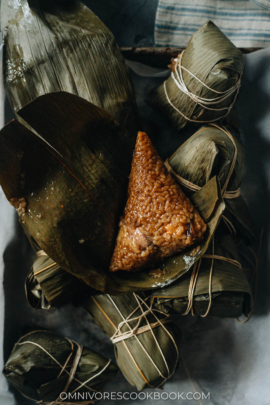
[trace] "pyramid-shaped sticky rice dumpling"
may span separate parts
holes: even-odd
[[[168,172],[146,133],[140,132],[138,134],[129,182],[128,199],[123,216],[120,221],[120,227],[115,248],[110,267],[111,271],[123,270],[130,271],[138,271],[165,257],[170,256],[190,246],[202,238],[207,226],[195,208],[174,179]]]

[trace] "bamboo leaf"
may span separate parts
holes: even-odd
[[[9,382],[24,396],[37,402],[48,403],[56,401],[68,382],[70,372],[77,352],[78,344],[48,331],[37,331],[29,334],[22,338],[15,346],[4,368],[3,373]],[[81,394],[102,389],[107,381],[116,375],[118,368],[112,363],[108,364],[108,359],[101,355],[85,347],[82,352],[74,377],[69,386],[69,392],[75,391]],[[88,381],[87,384],[77,390],[82,383]],[[70,401],[76,403],[76,399]]]
[[[112,253],[116,228],[124,201],[133,148],[133,140],[106,112],[76,96],[62,92],[43,96],[31,104],[44,108],[43,126],[47,123],[47,129],[52,131],[54,138],[53,143],[59,151],[14,120],[0,131],[0,141],[1,145],[0,182],[8,200],[24,198],[28,205],[23,220],[29,232],[38,245],[62,268],[76,275],[97,289],[104,290],[106,283],[105,272],[108,267]],[[62,131],[56,124],[58,122],[50,119],[51,104],[46,104],[47,99],[57,102],[68,101],[63,104],[65,112],[58,115],[61,124],[66,118],[68,122]],[[69,114],[73,110],[77,116]]]
[[[65,91],[77,95],[106,110],[119,122],[128,129],[135,139],[138,129],[138,115],[133,88],[128,67],[126,65],[114,38],[109,29],[81,2],[38,1],[22,0],[1,0],[1,26],[4,42],[4,78],[5,88],[11,105],[16,113],[22,108],[40,96],[52,92]]]
[[[196,79],[185,70],[182,71],[184,83],[189,91],[196,95],[209,100],[216,98],[217,94],[204,86],[201,82],[205,83],[209,88],[221,92],[230,89],[237,81],[243,72],[244,66],[244,59],[241,51],[237,49],[227,37],[209,20],[192,36],[183,55],[182,62],[182,66],[196,76],[200,81]],[[166,82],[166,89],[169,99],[175,107],[185,115],[183,116],[171,106],[166,95],[163,84],[149,93],[145,101],[159,112],[164,115],[174,128],[178,131],[186,125],[188,121],[184,116],[190,119],[207,122],[222,116],[226,113],[226,110],[216,111],[205,109],[178,88],[171,76]],[[209,105],[210,108],[219,108],[228,107],[232,102],[235,96],[235,93],[216,105],[214,104]]]
[[[235,191],[240,188],[244,170],[244,149],[240,140],[239,135],[234,129],[228,128],[233,138],[236,146],[237,154],[235,164],[227,186],[226,183],[233,161],[235,153],[235,147],[233,143],[226,133],[220,127],[209,125],[201,128],[182,145],[176,151],[168,160],[167,166],[171,169],[171,172],[181,184],[185,192],[189,196],[195,193],[192,191],[181,182],[180,176],[191,183],[202,188],[214,175],[217,175],[221,189],[226,188],[225,192],[230,192]],[[225,198],[226,208],[224,216],[229,219],[235,228],[237,233],[242,237],[247,244],[251,244],[254,239],[254,227],[243,197],[240,195],[236,198]]]
[[[125,377],[131,385],[135,386],[139,391],[145,388],[152,387],[156,387],[163,384],[169,376],[173,374],[178,362],[178,351],[177,346],[178,340],[175,326],[171,321],[162,325],[161,324],[151,330],[147,330],[143,333],[115,343],[115,353],[117,364]],[[80,303],[92,317],[95,323],[111,338],[117,330],[119,325],[124,324],[121,328],[121,332],[127,332],[138,324],[138,317],[141,317],[140,327],[157,322],[165,317],[158,312],[154,313],[149,313],[143,316],[141,311],[147,311],[150,302],[146,300],[146,305],[142,304],[142,310],[138,305],[138,301],[135,294],[130,294],[117,297],[106,295],[101,295],[87,296],[83,297]],[[147,297],[144,293],[138,296],[143,300]],[[127,323],[123,322],[125,319],[130,321]]]
[[[0,183],[8,200],[24,198],[26,203],[25,213],[22,217],[26,227],[38,246],[62,269],[71,273],[95,289],[116,294],[122,294],[135,291],[146,290],[170,283],[188,271],[206,250],[219,221],[224,208],[216,178],[212,178],[209,184],[196,195],[194,202],[197,209],[211,213],[206,237],[194,253],[193,247],[157,265],[156,269],[161,267],[164,271],[161,278],[153,280],[151,268],[139,274],[126,274],[120,271],[116,274],[109,273],[109,263],[111,258],[119,216],[124,204],[128,176],[130,171],[133,143],[129,136],[106,112],[76,96],[61,92],[40,97],[22,110],[22,116],[41,132],[43,139],[29,131],[15,120],[0,131]]]
[[[221,317],[238,317],[242,315],[244,300],[247,295],[251,296],[251,291],[249,283],[243,270],[233,263],[218,258],[213,261],[213,275],[211,287],[213,301],[209,315]],[[191,273],[189,272],[178,281],[169,287],[153,291],[152,296],[155,301],[157,308],[166,312],[183,314],[186,310],[188,302],[188,295],[190,283],[190,277]],[[198,315],[202,315],[206,312],[209,302],[209,279],[212,262],[212,258],[202,258],[199,274],[194,293],[193,305],[194,313]],[[234,240],[230,235],[216,234],[214,242],[214,255],[228,259],[232,259],[238,263],[240,262]],[[212,246],[208,249],[207,254],[212,254]]]

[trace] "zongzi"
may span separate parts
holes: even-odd
[[[169,316],[151,307],[150,297],[142,293],[138,294],[131,294],[118,296],[100,295],[89,296],[89,294],[82,298],[80,303],[92,317],[95,323],[110,337],[115,348],[115,353],[117,364],[125,377],[131,385],[135,386],[139,391],[149,387],[154,388],[163,385],[173,374],[178,363],[179,354],[177,344],[177,331]]]
[[[130,74],[112,33],[100,20],[97,16],[82,3],[78,1],[62,2],[58,0],[52,1],[37,0],[33,1],[23,0],[1,0],[1,27],[4,43],[4,84],[11,106],[16,113],[32,101],[45,94],[54,92],[63,91],[77,95],[106,110],[122,125],[127,128],[135,140],[138,129],[138,114],[133,87]]]
[[[25,280],[25,290],[27,299],[32,308],[39,309],[48,309],[52,307],[58,307],[67,303],[78,293],[82,291],[86,288],[86,284],[84,283],[78,278],[64,270],[56,263],[43,251],[37,252],[37,257]]]
[[[248,209],[242,196],[240,190],[244,169],[244,149],[238,133],[234,128],[219,126],[215,124],[210,124],[201,128],[176,150],[176,152],[166,161],[166,167],[190,198],[193,194],[207,183],[213,176],[217,175],[221,189],[221,193],[226,205],[226,210],[223,216],[224,223],[229,227],[231,233],[236,234],[248,244],[252,243],[254,238],[253,224]]]
[[[139,132],[138,134],[129,182],[128,199],[124,213],[120,223],[120,227],[115,248],[110,267],[111,271],[123,270],[138,271],[158,260],[176,253],[190,246],[202,238],[206,230],[206,225],[196,209],[191,202],[185,195],[179,186],[168,172],[146,133]]]
[[[249,283],[241,265],[236,246],[231,235],[227,234],[221,234],[215,236],[203,258],[193,266],[192,270],[171,286],[153,292],[152,296],[154,301],[154,306],[163,312],[172,314],[175,313],[186,315],[190,313],[201,316],[230,317],[236,318],[242,316],[245,300],[247,304],[251,297],[251,291]]]
[[[206,250],[211,240],[224,208],[224,204],[219,197],[218,186],[215,176],[199,191],[192,198],[195,206],[200,209],[203,218],[208,226],[207,234],[203,241],[195,248],[192,246],[181,253],[169,258],[158,264],[161,268],[154,268],[149,271],[136,273],[132,272],[116,272],[107,274],[108,284],[106,290],[112,291],[115,294],[126,293],[154,288],[159,288],[180,277],[188,271],[196,261],[202,257]],[[86,286],[71,274],[65,271],[36,246],[33,238],[28,236],[32,246],[39,256],[35,262],[26,278],[25,285],[26,296],[29,303],[33,308],[49,309],[51,307],[57,307],[78,296],[83,293]],[[89,287],[87,287],[89,294],[91,292]],[[97,293],[93,289],[92,293]]]
[[[4,367],[3,374],[12,385],[24,396],[29,399],[38,403],[62,403],[64,397],[69,399],[69,403],[79,403],[78,398],[90,399],[90,393],[93,399],[95,393],[101,390],[107,381],[115,376],[119,369],[109,360],[103,356],[67,338],[60,337],[54,333],[47,331],[35,331],[21,338],[16,344],[7,362]]]
[[[210,20],[200,28],[191,38],[186,49],[176,59],[172,61],[170,78],[160,86],[149,93],[146,99],[147,103],[160,113],[164,115],[167,119],[174,127],[178,131],[185,126],[187,122],[204,123],[217,121],[228,115],[237,97],[241,83],[241,79],[244,67],[244,60],[242,52],[236,48],[228,38]]]

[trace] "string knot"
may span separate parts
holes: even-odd
[[[89,382],[104,372],[110,364],[111,360],[96,374],[87,380],[82,382],[75,377],[76,372],[82,355],[83,347],[77,343],[67,338],[64,338],[71,344],[71,351],[64,365],[63,365],[42,346],[37,343],[30,340],[25,341],[21,342],[21,340],[33,334],[38,332],[47,333],[52,333],[54,332],[42,331],[34,331],[24,336],[18,341],[14,347],[13,352],[17,346],[21,346],[26,344],[30,344],[38,348],[48,355],[61,369],[57,379],[59,379],[63,373],[67,373],[68,377],[67,383],[61,393],[66,393],[73,380],[78,383],[78,387],[72,391],[71,395],[73,394],[82,388],[85,387],[90,391],[98,392],[87,385]],[[40,405],[51,405],[62,404],[63,401],[60,396],[56,400],[49,403],[42,401],[36,402]],[[68,364],[74,352],[75,345],[77,348],[70,371],[67,370]],[[85,402],[79,403],[86,405],[92,402],[87,401],[83,401]]]
[[[202,121],[196,119],[192,119],[188,117],[173,104],[168,95],[166,85],[166,81],[164,81],[164,90],[167,100],[172,107],[181,115],[187,120],[191,122],[204,123],[214,122],[224,118],[228,115],[232,108],[235,102],[239,92],[241,85],[241,81],[242,75],[240,74],[238,79],[234,85],[227,90],[223,91],[218,91],[210,87],[182,65],[182,59],[185,52],[184,50],[174,61],[174,70],[171,71],[171,77],[178,89],[192,99],[196,105],[200,105],[204,109],[217,112],[223,111],[225,110],[226,112],[220,116],[212,120]],[[182,71],[185,71],[203,86],[213,93],[217,94],[217,96],[213,98],[207,98],[201,97],[191,92],[187,87],[184,81]],[[230,105],[223,107],[219,108],[215,108],[212,106],[221,103],[234,94],[235,93],[234,97]]]

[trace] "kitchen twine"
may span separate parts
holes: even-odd
[[[182,51],[178,58],[174,59],[175,65],[175,70],[171,72],[171,76],[174,82],[180,91],[181,91],[194,101],[198,105],[205,109],[218,112],[219,111],[228,110],[225,114],[214,119],[205,121],[195,120],[188,117],[173,104],[168,95],[166,85],[166,81],[163,82],[164,90],[167,100],[172,107],[181,115],[187,120],[191,122],[201,123],[214,122],[226,117],[228,115],[234,104],[238,95],[240,89],[241,83],[242,74],[240,74],[239,78],[233,86],[227,90],[223,91],[218,91],[208,86],[196,76],[186,68],[182,66],[182,58],[185,52],[186,51]],[[188,89],[184,82],[182,70],[186,71],[190,75],[196,80],[209,90],[217,94],[217,97],[210,99],[201,97],[196,95],[190,91]],[[215,108],[208,106],[211,105],[215,105],[221,103],[229,97],[235,93],[235,95],[232,102],[229,107]]]
[[[258,253],[257,255],[252,248],[248,247],[249,251],[251,252],[254,257],[255,263],[254,263],[244,254],[240,251],[239,250],[240,255],[241,255],[251,264],[253,271],[252,275],[249,281],[251,284],[251,280],[255,274],[254,296],[251,295],[251,301],[252,299],[251,305],[251,309],[249,313],[247,315],[245,319],[241,320],[239,318],[235,318],[237,322],[243,324],[247,322],[250,318],[253,312],[255,305],[257,296],[258,278],[258,271],[259,263],[261,252],[263,240],[263,236],[264,230],[263,228],[261,231],[259,242],[259,246]]]
[[[49,333],[54,334],[53,332],[38,330],[29,333],[22,337],[15,345],[12,352],[12,354],[17,346],[21,346],[27,344],[31,344],[37,347],[49,356],[61,369],[57,379],[65,372],[69,377],[65,386],[61,394],[66,392],[73,380],[78,382],[79,386],[74,390],[72,391],[71,395],[73,394],[84,386],[90,391],[99,392],[88,386],[87,385],[89,382],[104,372],[110,364],[111,360],[96,374],[84,382],[83,383],[75,377],[76,372],[83,350],[83,346],[79,345],[78,343],[67,338],[64,338],[71,344],[71,352],[68,357],[64,365],[61,365],[55,357],[50,354],[44,347],[36,343],[37,342],[27,341],[21,342],[21,340],[33,334],[40,332],[45,333]],[[56,400],[49,403],[41,401],[36,402],[37,404],[44,405],[53,405],[62,404],[64,400],[62,400],[59,395]],[[74,352],[74,346],[77,346],[77,350],[69,373],[67,370],[67,367],[70,359]],[[93,403],[93,401],[85,401],[83,402],[73,402],[71,403],[65,402],[65,405],[75,405],[73,404],[81,405],[85,405]],[[33,399],[24,395],[27,399],[33,400]]]
[[[215,255],[214,250],[214,237],[211,242],[212,244],[212,254],[205,254],[200,260],[196,262],[193,268],[190,280],[188,295],[188,304],[186,310],[182,315],[187,315],[190,311],[193,317],[195,315],[193,306],[194,300],[194,295],[199,274],[202,260],[205,259],[212,259],[211,262],[210,272],[209,279],[209,301],[207,309],[204,315],[200,315],[201,317],[205,317],[209,314],[212,304],[212,280],[213,274],[214,260],[221,260],[229,263],[238,267],[242,269],[241,264],[236,260],[217,255]]]
[[[198,261],[194,265],[190,280],[188,295],[188,304],[186,310],[182,315],[187,315],[190,311],[193,316],[194,312],[193,306],[195,289],[199,274],[202,259],[212,259],[211,263],[209,279],[209,302],[208,307],[204,315],[201,315],[201,317],[205,317],[209,314],[212,304],[212,282],[214,262],[215,259],[225,261],[242,269],[241,264],[237,261],[232,259],[217,255],[215,255],[214,246],[214,237],[212,240],[212,254],[206,254]],[[199,132],[203,131],[212,127],[214,127],[224,132],[229,138],[232,142],[234,146],[234,154],[228,174],[221,191],[221,194],[224,199],[231,199],[236,198],[240,196],[240,188],[234,191],[227,191],[228,184],[234,169],[236,163],[237,157],[237,146],[233,137],[229,131],[225,127],[220,127],[215,124],[210,124],[210,126],[202,129],[196,132],[190,139],[196,135]],[[202,188],[190,182],[174,172],[168,162],[166,161],[166,166],[169,171],[174,175],[181,184],[193,191],[198,191]],[[230,231],[237,233],[232,223],[223,214],[222,216],[223,220],[228,227]],[[250,314],[247,320],[251,317],[251,312]]]
[[[211,128],[216,128],[220,130],[226,134],[232,142],[234,146],[234,154],[228,174],[221,191],[221,194],[224,199],[233,199],[239,197],[241,194],[240,187],[236,190],[231,191],[227,191],[228,184],[234,169],[237,159],[237,146],[234,139],[232,135],[225,127],[221,127],[215,124],[210,124],[209,127],[201,129],[194,134],[188,141],[198,134],[198,133]],[[169,163],[166,159],[165,165],[168,171],[177,179],[179,183],[192,191],[198,191],[203,188],[185,179],[179,175],[174,172]],[[232,233],[236,234],[236,230],[234,226],[230,220],[223,215],[222,214],[222,218],[230,231]],[[187,142],[186,141],[181,147]]]
[[[171,333],[165,328],[164,323],[171,322],[170,316],[157,309],[153,309],[153,301],[149,306],[147,302],[152,296],[143,299],[135,293],[132,293],[138,305],[126,319],[110,295],[106,295],[123,320],[118,326],[115,325],[94,297],[91,297],[103,314],[113,326],[115,328],[115,332],[111,338],[112,343],[114,344],[122,342],[128,352],[138,371],[147,385],[152,388],[157,388],[164,384],[174,373],[179,359],[179,353],[177,345]],[[158,373],[163,380],[158,386],[151,385],[136,362],[125,341],[131,337],[135,338],[138,344]],[[156,337],[153,331],[153,329],[157,327],[162,327],[171,339],[175,347],[176,353],[177,355],[175,365],[171,373],[167,361]],[[168,375],[164,376],[158,365],[154,361],[137,336],[138,335],[147,331],[150,331],[166,367]],[[147,316],[151,314],[156,320],[156,322],[150,323]],[[161,313],[166,318],[160,319],[156,316],[155,312]],[[128,326],[129,331],[123,333],[121,330],[124,325]],[[138,321],[136,325],[133,328],[128,324],[133,321]],[[139,326],[143,318],[146,321],[146,325],[141,327]],[[139,309],[142,313],[138,316],[131,318]]]

